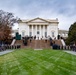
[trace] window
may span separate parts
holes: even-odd
[[[47,32],[45,32],[45,37],[47,37]]]
[[[32,36],[32,32],[28,33],[31,35],[29,36]]]
[[[25,32],[22,32],[22,36],[24,37],[25,36]]]
[[[39,31],[37,31],[37,34],[39,34]]]
[[[52,31],[52,37],[56,36],[55,35],[54,31],[53,33]]]

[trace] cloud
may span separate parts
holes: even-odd
[[[75,11],[76,7],[76,0],[0,0],[0,9],[4,9],[2,10],[7,11],[14,13],[15,16],[17,16],[22,19],[28,19],[37,17],[46,18],[51,18],[49,19],[55,18],[53,19],[58,18],[59,20],[59,28],[62,29],[68,30],[71,24],[75,22],[76,20],[76,9]]]

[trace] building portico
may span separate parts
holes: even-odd
[[[35,19],[27,20],[23,20],[19,21],[18,25],[19,27],[19,31],[18,29],[19,35],[20,33],[22,37],[24,37],[28,35],[30,37],[34,36],[32,37],[37,36],[35,37],[40,39],[43,38],[44,39],[48,37],[49,35],[52,39],[57,38],[58,32],[58,22],[59,24],[58,19],[52,20],[48,19],[36,18]]]
[[[47,25],[29,25],[29,36],[36,36],[38,39],[38,37],[41,38],[47,37]]]

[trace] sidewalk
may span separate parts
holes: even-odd
[[[15,51],[13,50],[8,50],[0,52],[0,55],[2,55]]]
[[[76,55],[76,52],[74,51],[65,51],[67,50],[63,51],[71,54]]]

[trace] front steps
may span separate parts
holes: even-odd
[[[57,40],[53,40],[56,42],[54,43],[60,46],[64,46],[63,45],[61,41],[61,39]]]
[[[28,45],[30,48],[37,49],[42,49],[47,48],[51,48],[50,43],[50,41],[48,39],[47,42],[44,40],[32,40],[31,43],[29,39],[28,41]]]
[[[48,39],[47,41],[43,40],[31,40],[31,43],[29,39],[26,47],[25,45],[24,47],[23,40],[16,40],[15,45],[21,45],[21,48],[29,48],[36,49],[40,49],[51,48],[50,43],[50,41]]]
[[[24,47],[23,40],[16,40],[15,45],[21,45],[21,48],[31,48],[36,50],[39,49],[51,49],[53,47],[51,46],[50,45],[50,40],[34,40],[32,38],[31,43],[29,39],[26,47],[25,45]],[[56,42],[54,43],[57,44],[61,46],[62,46],[61,40],[52,40]]]

